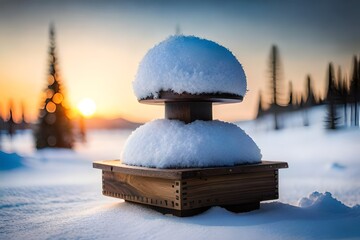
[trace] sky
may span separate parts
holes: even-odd
[[[326,83],[326,67],[331,60],[337,69],[341,65],[343,74],[350,74],[353,54],[360,54],[360,20],[358,13],[360,1],[312,1],[308,0],[272,1],[247,0],[239,1],[103,1],[54,1],[0,1],[0,112],[5,116],[11,100],[14,106],[15,117],[19,119],[21,102],[25,105],[27,121],[35,121],[42,98],[42,92],[46,86],[48,66],[48,34],[50,22],[54,23],[56,30],[57,53],[59,60],[59,67],[66,93],[67,100],[74,109],[83,98],[89,98],[95,101],[97,107],[96,116],[110,118],[123,117],[133,121],[142,122],[164,117],[164,107],[140,104],[134,96],[132,85],[139,63],[148,50],[156,44],[174,34],[178,25],[183,35],[193,35],[214,41],[231,50],[244,67],[248,83],[248,91],[242,103],[219,105],[214,107],[214,118],[229,121],[253,119],[256,115],[259,91],[263,92],[265,101],[270,102],[269,79],[269,58],[271,45],[276,44],[279,48],[282,66],[281,90],[283,94],[282,101],[286,101],[288,81],[293,81],[294,90],[300,94],[304,91],[306,75],[311,74],[315,92],[324,94]]]

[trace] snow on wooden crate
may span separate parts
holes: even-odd
[[[222,206],[230,210],[238,212],[253,210],[259,208],[260,201],[269,200],[278,198],[278,169],[283,168],[288,168],[287,163],[281,162],[264,161],[258,164],[251,164],[229,167],[174,169],[166,169],[148,168],[126,165],[117,160],[112,161],[102,161],[94,162],[93,167],[102,169],[103,193],[104,195],[123,199],[127,201],[148,205],[154,207],[159,211],[165,213],[170,213],[179,216],[188,216],[196,214],[212,206]]]

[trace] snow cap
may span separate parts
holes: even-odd
[[[215,42],[193,36],[188,36],[179,35],[172,36],[150,49],[140,63],[133,85],[134,92],[138,100],[150,97],[157,98],[160,91],[172,91],[180,94],[185,92],[190,94],[213,93],[223,93],[239,95],[243,97],[246,93],[247,85],[245,73],[242,66],[233,54],[229,50]]]

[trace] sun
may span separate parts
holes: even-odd
[[[96,110],[96,106],[95,102],[92,99],[86,98],[80,101],[77,106],[78,108],[78,109],[83,116],[88,117],[92,116],[95,112]]]

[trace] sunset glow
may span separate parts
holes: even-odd
[[[96,110],[96,105],[94,101],[88,98],[84,98],[86,99],[81,100],[78,105],[78,108],[81,114],[86,117],[90,117],[93,116]]]
[[[64,99],[72,109],[76,109],[78,102],[90,95],[96,104],[96,116],[111,118],[121,117],[134,121],[143,122],[163,117],[163,106],[148,106],[138,103],[132,89],[132,82],[135,78],[140,61],[153,46],[174,34],[178,24],[181,28],[181,33],[185,35],[194,35],[214,41],[228,48],[237,58],[244,68],[248,81],[247,92],[242,103],[222,105],[214,107],[214,118],[230,121],[253,119],[256,115],[259,91],[263,93],[264,103],[270,103],[271,97],[269,93],[269,53],[272,44],[278,44],[283,68],[281,85],[282,103],[287,103],[288,84],[291,80],[298,99],[304,94],[306,76],[310,74],[315,92],[324,97],[326,81],[326,67],[331,60],[336,68],[341,67],[343,74],[350,74],[352,57],[360,49],[359,31],[354,32],[351,26],[358,24],[355,19],[343,18],[339,21],[333,17],[340,8],[335,5],[324,12],[322,3],[313,3],[309,10],[302,2],[298,8],[287,2],[251,2],[234,1],[224,5],[221,1],[204,4],[199,0],[190,5],[181,1],[175,4],[171,1],[132,1],[125,4],[121,1],[109,1],[105,4],[85,3],[81,1],[22,1],[13,3],[9,2],[0,6],[0,27],[1,31],[0,46],[0,114],[6,118],[9,111],[9,101],[13,101],[13,112],[16,120],[21,119],[21,107],[23,102],[26,112],[25,117],[32,122],[36,121],[43,91],[54,79],[47,79],[47,73],[49,68],[47,56],[49,44],[48,32],[50,22],[54,22],[57,58],[64,94],[55,97],[54,104]],[[346,8],[348,16],[356,16],[354,8]],[[154,11],[147,11],[149,6]]]

